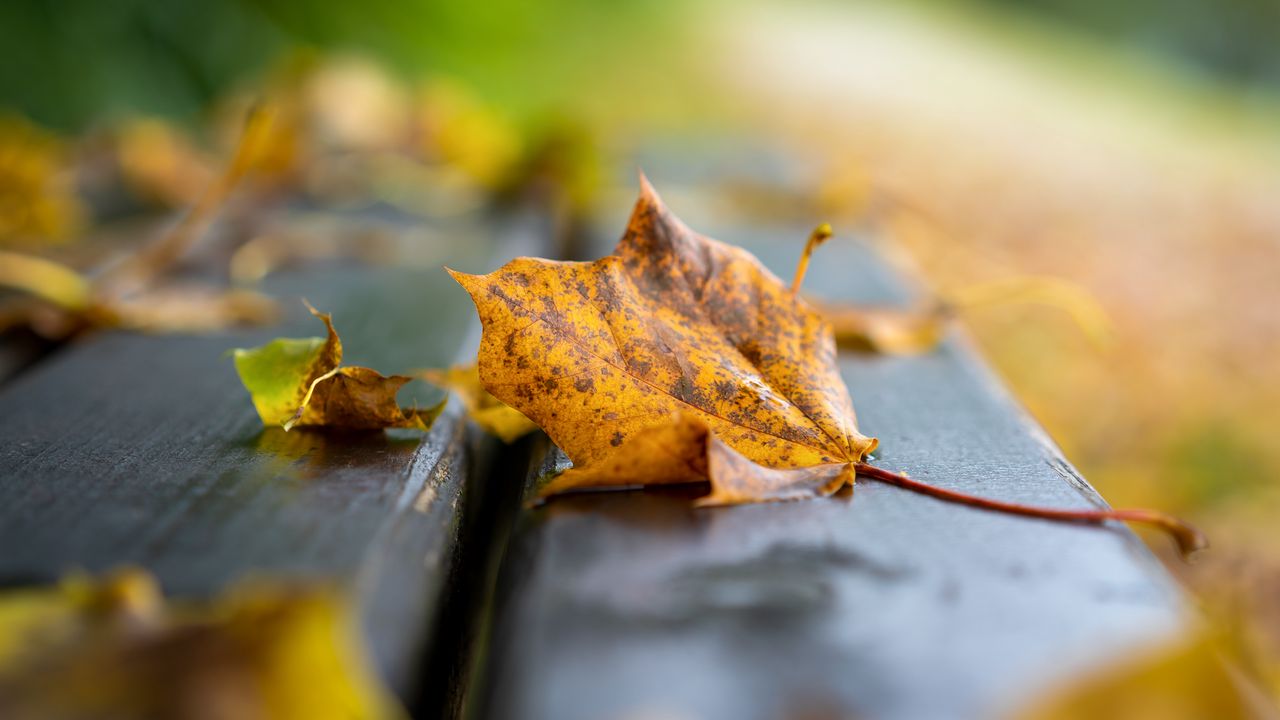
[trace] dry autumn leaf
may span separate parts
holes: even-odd
[[[24,120],[7,114],[0,114],[0,246],[34,246],[62,243],[72,238],[84,223],[85,209],[76,194],[72,175],[68,170],[65,149],[57,138]]]
[[[1058,309],[1066,314],[1094,346],[1101,349],[1107,346],[1114,332],[1106,312],[1088,291],[1074,284],[1057,278],[1025,276],[972,285],[912,308],[864,306],[814,301],[820,312],[832,325],[837,345],[844,349],[887,354],[913,354],[931,351],[940,344],[953,318],[984,306],[1032,303]],[[812,243],[804,257],[811,251]]]
[[[152,577],[139,570],[124,570],[98,581],[72,576],[56,587],[14,590],[0,594],[0,715],[7,718],[200,717],[214,720],[248,718],[404,718],[404,712],[371,673],[357,638],[348,601],[328,588],[258,583],[237,586],[211,603],[167,603]]]
[[[106,321],[111,326],[148,333],[208,333],[240,325],[265,325],[276,320],[280,314],[276,301],[260,292],[237,288],[228,290],[195,283],[176,283],[121,298],[102,308],[101,312],[109,315]]]
[[[688,483],[711,479],[711,493],[697,500],[697,505],[704,507],[770,501],[803,499],[826,496],[853,481],[853,465],[846,463],[825,463],[801,468],[770,468],[751,461],[715,436],[706,422],[693,413],[678,413],[672,420],[640,430],[599,461],[571,468],[555,477],[541,489],[542,497],[582,488],[630,485]]]
[[[839,347],[863,352],[901,355],[927,352],[937,347],[943,339],[953,313],[949,306],[939,303],[923,309],[907,309],[829,304],[819,304],[820,310],[832,325],[835,338]]]
[[[453,393],[459,397],[471,419],[487,432],[509,444],[538,429],[537,425],[522,414],[504,403],[485,390],[479,378],[477,367],[473,364],[443,369],[424,369],[415,373],[421,378]]]
[[[686,412],[705,422],[721,440],[752,461],[768,467],[791,468],[836,462],[859,462],[876,442],[856,431],[852,403],[835,365],[836,352],[828,325],[747,252],[695,234],[669,213],[647,182],[626,234],[612,255],[591,263],[518,258],[487,277],[452,273],[471,294],[484,324],[478,371],[488,391],[537,422],[579,467],[602,461],[640,431],[669,422],[676,413]]]
[[[361,367],[341,367],[342,344],[329,316],[308,305],[309,310],[326,325],[326,338],[277,339],[258,348],[232,350],[237,371],[265,425],[281,425],[287,430],[297,426],[350,430],[379,430],[389,428],[428,429],[443,408],[444,402],[426,410],[402,408],[396,404],[396,393],[413,378],[399,375],[383,376],[372,369]]]
[[[642,177],[642,191],[624,235],[612,255],[593,262],[563,262],[521,257],[482,277],[449,271],[474,300],[483,326],[478,373],[486,390],[539,424],[576,466],[547,485],[543,495],[587,487],[613,487],[708,480],[713,490],[704,503],[731,504],[827,495],[861,475],[949,501],[1002,512],[1077,522],[1124,520],[1151,523],[1171,533],[1186,553],[1204,546],[1202,535],[1174,518],[1144,510],[1078,511],[1037,508],[974,497],[930,486],[862,462],[877,442],[858,431],[851,399],[837,369],[835,343],[830,325],[796,293],[804,276],[804,260],[790,289],[748,252],[694,233],[663,205],[653,188]],[[810,239],[809,252],[828,235],[820,227]]]
[[[45,337],[59,339],[88,327],[114,327],[151,332],[180,332],[205,331],[242,323],[259,324],[275,319],[275,304],[264,295],[246,290],[224,290],[191,283],[183,287],[157,286],[157,281],[186,253],[204,233],[231,192],[250,171],[259,164],[273,115],[269,110],[255,109],[247,118],[239,146],[227,168],[176,225],[121,262],[92,277],[50,259],[12,252],[0,252],[0,286],[15,289],[27,294],[0,305],[0,330],[24,323]]]
[[[138,118],[124,123],[115,133],[115,159],[124,181],[133,193],[145,200],[171,207],[180,207],[195,203],[215,179],[215,166],[195,145],[187,134],[174,124],[155,118]]]
[[[1095,720],[1121,720],[1126,718],[1149,717],[1164,720],[1198,720],[1204,718],[1219,720],[1262,720],[1275,717],[1271,702],[1257,681],[1234,663],[1218,638],[1201,629],[1161,646],[1095,669],[1038,699],[1010,717],[1019,720],[1069,720],[1080,718]]]

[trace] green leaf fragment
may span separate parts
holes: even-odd
[[[282,338],[274,340],[258,348],[233,350],[233,357],[240,380],[250,393],[255,407],[265,425],[282,425],[294,417],[310,384],[306,380],[319,360],[325,344],[325,338],[313,337],[309,338]]]

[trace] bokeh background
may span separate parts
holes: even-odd
[[[319,175],[302,171],[321,142],[344,158],[368,150],[379,160],[357,167],[383,197],[442,213],[550,184],[569,228],[611,208],[645,149],[666,144],[697,149],[709,158],[756,157],[755,178],[704,189],[746,219],[761,213],[868,230],[943,297],[1010,276],[1049,276],[1070,283],[1073,302],[991,302],[963,311],[960,318],[1024,403],[1112,504],[1163,508],[1195,520],[1214,540],[1212,555],[1194,566],[1168,563],[1236,640],[1241,661],[1275,690],[1280,685],[1280,381],[1280,4],[1269,0],[1005,0],[873,2],[578,0],[443,2],[253,0],[7,0],[0,8],[0,244],[77,263],[91,263],[93,242],[111,243],[198,196],[234,143],[246,106],[265,98],[282,108],[267,173],[335,198],[351,192],[351,164],[329,163]],[[1105,309],[1110,328],[1080,327],[1069,310],[1085,302]]]

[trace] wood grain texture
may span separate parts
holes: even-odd
[[[477,697],[478,717],[570,720],[604,718],[984,718],[1009,709],[1059,679],[1177,630],[1187,619],[1178,589],[1133,534],[1121,527],[1085,527],[1004,516],[948,504],[871,482],[862,482],[851,492],[818,501],[696,510],[689,499],[706,490],[597,493],[567,497],[522,515],[501,572],[486,684]],[[1007,500],[1082,509],[1102,501],[1008,395],[961,338],[952,338],[936,353],[915,357],[842,356],[841,365],[864,431],[881,439],[875,464],[950,488]],[[821,248],[805,287],[832,299],[886,302],[905,300],[910,289],[866,247],[838,239]],[[755,251],[779,276],[788,277],[808,229],[748,228],[701,223],[688,211],[690,226]],[[566,460],[554,451],[534,475]],[[683,214],[678,193],[667,193],[673,211]]]
[[[378,665],[397,692],[413,700],[424,650],[430,645],[444,596],[452,591],[464,552],[459,543],[480,481],[470,469],[475,451],[490,452],[490,445],[469,435],[456,409],[446,412],[427,435],[408,431],[342,436],[262,427],[225,351],[259,344],[273,337],[323,335],[323,327],[302,307],[301,297],[332,313],[347,350],[345,361],[390,373],[457,362],[480,335],[470,300],[439,266],[443,262],[477,271],[515,250],[510,226],[469,225],[457,228],[449,244],[423,253],[433,260],[411,267],[370,269],[348,265],[316,266],[271,277],[266,290],[280,299],[289,316],[279,327],[194,337],[103,333],[61,350],[0,389],[0,578],[8,583],[52,581],[74,567],[96,572],[131,563],[153,571],[169,594],[207,596],[240,578],[257,575],[286,576],[339,584],[355,592]],[[437,400],[439,392],[417,382],[400,395],[401,402]]]

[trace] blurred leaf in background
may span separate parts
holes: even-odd
[[[1052,692],[1015,716],[1019,720],[1121,720],[1131,718],[1160,718],[1164,720],[1254,720],[1268,717],[1267,702],[1260,689],[1224,656],[1219,643],[1206,634],[1181,638],[1133,657],[1106,664],[1088,675]]]
[[[360,645],[349,601],[334,589],[263,581],[243,583],[211,602],[176,602],[164,600],[154,578],[142,571],[128,568],[97,580],[74,574],[55,587],[10,590],[0,594],[0,713],[6,717],[43,718],[130,717],[271,718],[333,718],[398,719],[406,716],[394,698],[377,680]]]
[[[0,114],[0,246],[29,245],[65,242],[81,229],[84,211],[72,185],[64,145],[60,139],[17,116]]]

